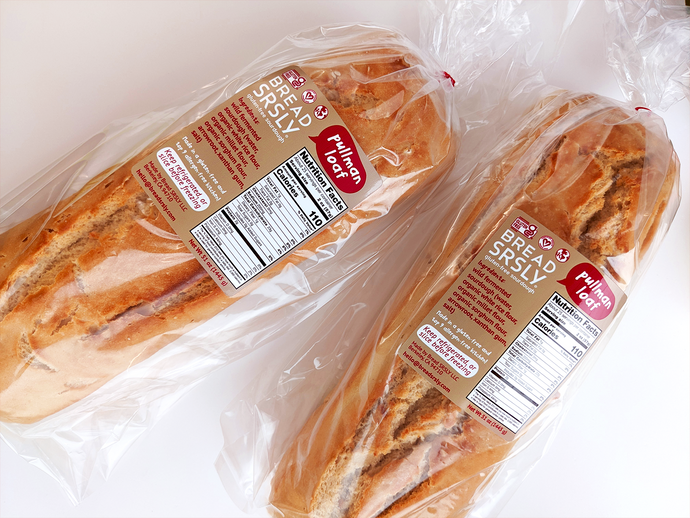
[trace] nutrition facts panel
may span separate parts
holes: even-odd
[[[303,148],[237,197],[193,229],[191,233],[234,286],[238,288],[266,269],[345,211],[348,207],[307,149]]]
[[[508,429],[515,433],[548,398],[576,365],[601,333],[600,329],[586,316],[560,294],[556,291],[468,396],[468,400]]]

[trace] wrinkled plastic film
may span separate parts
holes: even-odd
[[[431,50],[456,82],[456,96],[462,100],[455,107],[470,129],[490,125],[499,130],[503,123],[519,116],[525,105],[519,100],[530,98],[533,103],[538,100],[546,83],[545,76],[555,63],[572,24],[580,8],[581,2],[576,0],[530,4],[515,1],[495,2],[478,1],[460,2],[445,0],[428,0],[420,6],[420,40],[422,45]],[[544,41],[556,41],[555,46],[544,45]],[[550,23],[537,23],[540,17]]]
[[[324,355],[325,351],[312,344],[307,344],[294,353],[295,359],[281,363],[278,359],[270,364],[256,385],[252,384],[229,408],[223,420],[227,446],[221,454],[216,465],[225,486],[237,505],[246,510],[265,504],[267,496],[267,481],[290,436],[296,434],[295,426],[301,422],[294,414],[294,409],[315,408],[319,401],[328,394],[335,380],[339,378],[356,351],[324,338],[330,346],[337,349],[343,362],[337,370],[331,363],[318,371],[322,377],[318,377],[316,371],[310,370],[311,354]],[[418,216],[406,239],[413,243],[416,235],[425,240],[431,234],[442,241],[460,217],[453,209],[458,210],[466,200],[481,194],[496,173],[477,170],[474,165],[486,157],[487,153],[496,154],[494,147],[499,134],[504,137],[509,125],[504,123],[529,111],[534,99],[554,89],[544,84],[543,76],[524,67],[512,72],[501,69],[513,65],[510,59],[502,59],[499,52],[492,60],[491,77],[509,78],[499,84],[506,86],[498,94],[490,88],[465,84],[465,92],[457,85],[455,107],[456,113],[468,113],[479,109],[486,120],[471,125],[463,136],[463,143],[471,143],[461,148],[458,169],[439,190],[428,207],[438,213],[424,221]],[[499,18],[486,20],[486,27],[495,38],[484,37],[474,48],[478,50],[505,35],[505,28],[513,23]],[[296,362],[305,362],[300,371],[304,375],[285,378],[280,372]],[[473,168],[475,178],[472,184],[460,186],[452,179],[469,174]],[[540,55],[538,45],[532,52],[532,60],[539,58],[543,65],[556,56],[545,57]],[[425,248],[421,254],[431,262],[435,259],[433,248]],[[280,380],[274,389],[270,388],[269,374]],[[477,98],[467,97],[466,92],[480,92],[483,87],[484,94]],[[271,423],[269,435],[262,434],[263,423]],[[516,54],[525,51],[525,47],[516,44],[512,50]],[[503,16],[513,16],[513,11],[509,9],[499,12]],[[572,20],[565,16],[563,24],[564,31]],[[407,277],[414,278],[421,273],[412,270]],[[523,35],[529,33],[529,24],[522,27]],[[473,54],[468,53],[461,58],[468,61]],[[525,21],[524,12],[518,12],[518,17]],[[454,71],[443,59],[446,70]],[[564,14],[579,3],[573,2]],[[511,141],[505,144],[506,149],[515,144]],[[520,9],[519,3],[514,3],[512,9]],[[513,40],[519,39],[519,34],[512,34]],[[484,84],[496,84],[488,78]],[[447,214],[441,214],[450,207],[454,207]],[[478,52],[484,58],[491,54]],[[256,454],[252,459],[249,452]],[[305,370],[311,373],[306,377]],[[457,5],[449,8],[458,9]]]
[[[272,502],[286,515],[303,516],[299,506],[292,507],[304,498],[282,489],[290,484],[304,492],[315,516],[343,504],[330,500],[329,485],[340,482],[346,487],[334,497],[344,499],[348,507],[365,516],[390,516],[415,515],[415,510],[447,514],[470,510],[485,481],[494,474],[512,446],[489,432],[457,410],[443,398],[437,402],[432,399],[441,396],[433,389],[422,396],[430,401],[431,409],[419,410],[417,375],[408,373],[395,354],[400,339],[410,334],[419,318],[448,286],[447,282],[439,283],[433,279],[430,288],[412,294],[409,299],[416,307],[395,313],[393,326],[385,330],[367,358],[349,372],[350,379],[343,382],[320,411],[315,414],[281,462],[274,480]],[[391,427],[389,414],[402,400],[410,407],[401,428]],[[402,448],[413,448],[408,459],[396,460],[391,442],[404,443],[407,435],[411,444]],[[487,236],[493,219],[488,211],[477,231]],[[538,203],[538,196],[519,194],[517,206]],[[355,432],[349,425],[343,433],[340,427],[351,422],[353,414],[361,418]],[[430,485],[429,495],[422,500],[408,486],[416,482],[422,495]],[[331,442],[339,443],[344,440],[343,449],[333,461]],[[460,246],[467,254],[478,248],[471,236],[468,247]],[[519,174],[524,164],[517,163],[513,170],[524,181],[530,174]],[[674,201],[666,217],[672,217],[678,196],[667,194]],[[464,264],[463,253],[453,260],[442,264]],[[308,444],[318,444],[320,449],[307,452],[304,448]],[[429,456],[428,466],[417,469],[425,455]],[[495,199],[511,198],[499,189]],[[572,172],[575,181],[582,173],[576,167]],[[669,175],[676,182],[678,173],[671,168]],[[368,398],[358,399],[357,392],[369,394]],[[406,402],[407,393],[415,394],[412,401]],[[421,432],[427,425],[430,429],[427,436]],[[501,212],[507,213],[511,206],[504,206]],[[454,426],[462,429],[457,438]],[[563,194],[547,192],[546,197]],[[357,482],[368,477],[370,472],[371,481]],[[347,439],[348,433],[354,433],[354,439]],[[348,482],[353,473],[355,482]],[[408,505],[405,500],[408,496],[412,503]]]
[[[382,444],[415,428],[411,424],[396,433],[386,433],[386,404],[396,405],[390,380],[395,379],[395,340],[402,340],[414,330],[414,319],[425,312],[423,305],[437,299],[456,276],[465,253],[469,255],[513,206],[538,208],[541,203],[568,197],[568,187],[582,177],[592,161],[591,155],[565,168],[557,165],[565,159],[556,153],[554,180],[528,193],[531,176],[538,172],[541,157],[553,152],[563,135],[583,127],[588,147],[597,149],[621,131],[636,133],[645,155],[633,166],[641,172],[633,188],[633,216],[628,227],[620,227],[612,234],[618,250],[602,253],[593,248],[587,255],[629,295],[646,269],[669,226],[679,202],[678,164],[661,119],[652,113],[592,96],[559,93],[544,84],[539,62],[513,90],[511,81],[476,81],[468,91],[476,93],[475,102],[462,105],[463,97],[456,98],[456,111],[466,117],[468,125],[458,163],[478,162],[464,193],[434,230],[434,237],[408,275],[406,282],[380,315],[363,346],[349,366],[330,369],[331,381],[310,367],[310,361],[323,352],[318,341],[302,348],[292,359],[273,367],[290,365],[289,371],[298,370],[300,377],[277,376],[273,386],[265,378],[252,385],[229,406],[221,421],[227,443],[215,465],[232,500],[246,510],[272,503],[272,513],[283,516],[339,516],[347,510],[362,516],[494,516],[547,448],[577,388],[596,361],[625,312],[625,306],[603,336],[515,442],[509,445],[470,426],[467,445],[433,446],[433,440],[422,441],[429,449],[458,459],[466,449],[467,462],[449,463],[412,488],[393,485],[424,462],[398,462],[379,457]],[[432,49],[454,46],[455,40],[437,36],[453,30],[447,12],[463,13],[461,4],[430,2],[432,16],[422,11],[422,37]],[[530,29],[513,3],[462,3],[489,17],[503,9],[518,14],[503,28]],[[481,27],[481,15],[455,34],[471,49],[474,28]],[[323,506],[325,488],[341,484],[355,489],[340,491],[340,497]],[[640,6],[629,4],[621,8],[623,22],[645,23],[633,13]],[[643,92],[662,95],[668,86],[661,81],[637,87]],[[515,125],[509,119],[529,107],[528,98],[537,105]],[[667,64],[658,52],[647,64],[650,71]],[[361,483],[367,494],[354,491],[369,471],[378,481]],[[535,59],[507,58],[516,70]],[[485,56],[479,65],[489,64],[482,78],[490,76],[492,61]],[[369,425],[348,436],[356,423],[368,420]],[[346,477],[332,475],[350,462]],[[441,53],[437,53],[446,70],[455,73]],[[410,314],[396,320],[408,302]],[[309,408],[307,424],[301,429],[305,407]],[[496,95],[496,84],[511,95]],[[679,37],[677,28],[664,44]],[[509,40],[509,30],[496,47]],[[499,69],[498,78],[512,77]],[[334,451],[352,454],[338,457]],[[405,290],[414,285],[412,296]]]
[[[631,114],[621,116],[621,108],[597,98],[561,95],[547,103],[529,123],[533,129],[512,140],[518,155],[494,161],[488,176],[499,188],[488,190],[485,181],[481,189],[489,194],[485,201],[467,202],[450,233],[437,236],[436,243],[428,248],[407,280],[416,279],[414,291],[389,303],[362,350],[334,391],[312,416],[281,462],[274,476],[272,502],[280,512],[290,516],[307,516],[306,505],[318,505],[315,482],[327,471],[333,471],[331,443],[345,444],[346,451],[362,453],[352,455],[350,474],[368,471],[367,462],[383,462],[389,453],[376,453],[379,444],[391,440],[385,412],[379,413],[368,406],[404,400],[404,393],[396,393],[395,382],[400,376],[401,362],[395,358],[396,344],[412,332],[415,322],[424,315],[457,276],[459,265],[464,264],[503,216],[513,207],[543,203],[550,198],[568,196],[562,191],[579,178],[587,167],[586,161],[563,172],[568,178],[560,178],[556,172],[552,183],[547,182],[531,195],[526,189],[543,155],[567,132],[594,125],[604,131],[595,132],[596,146],[601,147],[615,128]],[[376,515],[385,508],[385,516],[414,516],[430,512],[452,515],[466,511],[477,505],[486,506],[511,489],[540,454],[530,449],[532,459],[517,453],[536,441],[548,442],[548,437],[554,430],[562,399],[557,394],[553,402],[545,407],[514,446],[493,435],[461,414],[456,416],[470,431],[469,443],[462,447],[463,438],[454,439],[448,431],[441,433],[452,446],[442,447],[431,439],[419,443],[454,460],[446,465],[429,468],[428,478],[436,478],[433,491],[426,497],[411,504],[377,501],[374,495],[381,491],[390,495],[396,493],[385,480],[373,486],[362,502],[352,502],[365,516]],[[656,234],[660,237],[678,205],[677,172],[672,161],[666,171],[671,181],[662,197],[667,208]],[[265,400],[254,405],[253,416],[262,423],[280,423],[284,417]],[[634,253],[629,255],[636,274],[624,278],[620,268],[612,273],[619,276],[621,284],[630,286],[637,278],[651,255]],[[385,465],[391,476],[404,479],[411,466],[420,464],[411,459],[395,468],[395,459]],[[354,416],[372,420],[363,432],[355,432],[356,442],[348,443]],[[477,471],[470,475],[460,466],[465,448],[472,454],[468,464]],[[226,473],[226,459],[234,454],[226,448],[217,464],[221,476]],[[517,462],[520,472],[508,475],[500,468],[507,462]],[[495,477],[503,482],[501,486],[483,493],[482,488]],[[652,176],[646,190],[658,193],[662,190]],[[245,496],[265,492],[265,488],[245,487]],[[667,140],[658,154],[670,156],[670,145]],[[409,424],[407,429],[395,434],[414,434],[414,424]],[[655,134],[647,141],[663,142],[664,135]],[[424,427],[425,419],[418,415],[412,422]],[[631,124],[640,124],[640,117],[633,114]],[[311,512],[318,516],[327,511],[312,508]],[[434,426],[443,426],[441,422],[428,417]],[[656,121],[648,126],[651,133],[655,131]],[[600,351],[606,340],[605,336],[597,346]],[[339,469],[347,462],[341,457]],[[246,403],[235,403],[242,406],[247,411]],[[636,240],[635,249],[643,244]],[[384,318],[389,324],[382,328]],[[444,415],[454,415],[449,409]],[[375,505],[384,507],[375,511]]]
[[[607,60],[626,99],[634,105],[664,111],[681,99],[690,97],[690,8],[680,2],[676,4],[657,0],[642,2],[626,2],[622,0],[606,0],[607,18],[605,28]]]
[[[203,100],[214,95],[215,90],[228,81],[227,77],[211,83],[160,109],[139,116],[126,118],[114,121],[101,131],[35,175],[31,182],[23,187],[5,194],[0,199],[0,232],[4,232],[49,207],[54,208],[63,199],[74,194],[85,186],[89,180],[106,170],[127,160],[141,151],[154,140],[178,127],[194,120],[207,111],[203,105]]]
[[[310,317],[356,283],[365,283],[372,266],[406,231],[420,204],[432,191],[453,158],[448,88],[437,65],[396,32],[365,25],[320,28],[285,39],[235,78],[214,83],[182,103],[135,120],[116,123],[95,138],[99,143],[74,152],[45,172],[33,186],[37,193],[26,191],[3,202],[5,243],[22,242],[9,263],[31,275],[31,260],[23,263],[17,257],[45,244],[55,247],[83,208],[95,205],[120,183],[133,192],[105,223],[69,251],[76,259],[58,259],[67,266],[52,282],[36,281],[47,286],[36,299],[16,300],[34,286],[17,274],[2,302],[13,308],[4,314],[8,332],[2,331],[6,358],[25,363],[14,380],[5,377],[2,390],[4,420],[39,420],[33,424],[1,423],[3,437],[11,447],[57,479],[75,503],[104,481],[127,447],[162,415],[171,404],[208,373],[244,355]],[[155,141],[183,127],[267,72],[295,62],[321,77],[348,75],[350,92],[393,92],[394,102],[375,112],[377,101],[357,112],[345,97],[332,100],[361,129],[351,129],[385,181],[376,198],[368,199],[317,237],[317,245],[296,252],[230,301],[206,280],[198,263],[144,196],[131,186],[127,164]],[[180,323],[153,333],[143,331],[129,340],[123,333],[144,327],[176,299],[182,302]],[[422,107],[427,125],[409,128],[429,136],[427,149],[408,149],[399,122]],[[69,395],[69,405],[56,413],[50,398],[42,396],[37,414],[15,417],[12,413],[28,407],[32,388]],[[162,298],[127,305],[123,300],[140,291],[148,293],[145,279],[158,275],[156,286]],[[95,349],[82,356],[83,342],[69,342],[70,326],[86,326]],[[369,135],[361,131],[370,121],[390,129]],[[67,382],[44,377],[47,372],[74,373]],[[23,335],[22,320],[34,319],[33,338]],[[192,297],[200,289],[213,297],[210,304],[200,303]],[[166,279],[182,275],[191,279],[179,288]],[[123,235],[118,225],[123,218],[129,230]],[[10,331],[19,339],[7,344]],[[116,319],[109,323],[105,314],[115,314]],[[26,217],[35,218],[13,228]],[[206,284],[195,288],[199,278]]]

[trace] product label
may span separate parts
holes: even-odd
[[[424,320],[417,331],[400,348],[398,355],[467,413],[507,439],[511,439],[549,398],[611,323],[625,301],[625,294],[582,255],[536,220],[521,211],[513,211],[501,225]]]
[[[200,119],[170,138],[132,168],[132,173],[177,233],[220,287],[229,294],[247,283],[363,200],[381,185],[381,179],[343,122],[324,95],[301,69],[292,65],[271,74],[244,89]]]

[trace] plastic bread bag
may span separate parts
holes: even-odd
[[[228,407],[221,420],[226,442],[216,465],[225,487],[238,504],[265,506],[276,516],[494,516],[543,451],[575,389],[620,322],[625,302],[651,260],[679,205],[678,163],[661,118],[648,111],[590,94],[557,93],[544,88],[545,97],[480,159],[473,178],[474,195],[463,198],[447,215],[452,224],[441,228],[380,316],[353,362],[339,370],[336,383],[309,367],[309,362],[333,344],[313,344],[304,356],[295,355],[273,386],[261,379]],[[460,152],[459,167],[474,154],[474,148]],[[284,421],[291,408],[296,409],[297,423]]]
[[[636,106],[651,106],[664,111],[677,102],[690,96],[690,28],[688,24],[688,8],[680,3],[654,1],[643,3],[632,3],[615,0],[606,0],[606,9],[608,14],[605,33],[608,62],[626,99]]]
[[[455,146],[449,109],[452,86],[437,63],[396,31],[369,25],[321,27],[287,37],[233,78],[216,81],[170,107],[130,121],[117,122],[42,172],[34,183],[3,198],[0,210],[1,346],[0,413],[2,438],[15,450],[57,479],[75,503],[106,477],[131,442],[189,388],[214,369],[231,362],[298,324],[344,290],[404,233],[411,217],[453,163]],[[194,233],[182,234],[175,224],[184,217],[198,216]],[[239,193],[230,202],[224,193]]]
[[[321,408],[315,412],[281,460],[275,474],[271,503],[287,516],[389,516],[423,514],[451,515],[468,509],[477,499],[476,493],[510,454],[517,455],[523,445],[550,421],[569,385],[559,383],[594,341],[609,336],[599,325],[588,339],[577,334],[595,324],[595,319],[584,320],[581,327],[566,327],[584,315],[557,292],[547,294],[535,311],[507,279],[531,295],[554,273],[554,281],[566,284],[571,299],[598,289],[602,299],[586,298],[607,307],[614,298],[594,264],[610,275],[605,280],[628,287],[616,298],[622,304],[650,247],[658,243],[677,207],[677,164],[671,148],[656,127],[631,120],[645,120],[595,99],[557,99],[554,111],[568,110],[549,135],[537,128],[526,137],[530,147],[506,158],[504,167],[494,171],[503,185],[487,200],[459,217],[471,227],[459,224],[442,243],[449,247],[431,248],[424,259],[431,267],[411,291],[394,305],[382,329],[362,348],[362,353]],[[611,160],[615,154],[630,154],[617,133],[631,132],[644,127],[649,146],[640,138],[637,157]],[[449,380],[475,377],[465,407],[456,406],[444,393],[456,390]],[[631,177],[605,183],[599,190],[590,187],[605,169],[618,172],[636,159],[640,163]],[[542,229],[543,248],[549,248],[557,236],[552,260],[518,233],[524,223],[527,233],[534,226]],[[574,248],[590,261],[558,269],[559,252],[575,257]],[[424,348],[425,343],[458,366],[457,373]],[[557,361],[560,349],[552,351],[546,347],[568,347],[564,368]],[[488,370],[480,370],[480,364],[493,355],[502,355]],[[519,433],[513,443],[494,433],[490,426],[504,434]],[[620,204],[632,205],[624,220],[615,208]],[[526,418],[539,410],[533,423],[523,428]],[[604,158],[601,165],[592,158],[597,154]],[[649,214],[638,223],[636,214]],[[459,346],[448,351],[453,339]],[[545,269],[534,269],[541,260]],[[475,328],[486,329],[488,338]],[[484,423],[469,416],[478,414]],[[531,273],[525,270],[533,259]]]
[[[543,71],[553,64],[559,45],[543,50],[537,31],[530,27],[528,15],[536,6],[526,9],[518,2],[503,2],[497,8],[488,2],[463,3],[467,10],[462,13],[468,36],[457,46],[438,47],[438,34],[447,28],[437,26],[437,14],[420,9],[424,47],[431,48],[456,81],[454,110],[471,126],[463,135],[462,142],[469,142],[461,164],[441,182],[441,187],[415,217],[405,239],[409,245],[430,239],[430,229],[448,224],[449,219],[443,208],[463,206],[472,195],[472,190],[456,180],[469,175],[474,167],[468,167],[494,147],[493,138],[505,120],[515,119],[547,91],[554,91],[543,83]],[[365,316],[358,312],[355,319],[351,311],[336,317],[331,310],[324,326],[317,326],[298,351],[284,350],[279,343],[272,344],[271,366],[263,365],[261,375],[246,390],[248,401],[242,397],[233,405],[243,409],[228,410],[223,420],[226,446],[216,465],[226,489],[240,507],[246,510],[261,501],[260,493],[292,426],[305,419],[334,378],[353,358],[363,341],[358,334],[342,331],[362,328]],[[559,40],[564,38],[577,10],[578,1],[550,5],[553,20],[558,20]],[[495,81],[505,85],[501,90],[476,89],[477,76],[488,83]],[[265,404],[272,408],[266,413],[247,409]],[[382,256],[381,261],[400,262],[395,255]],[[263,424],[254,430],[252,419],[259,419]],[[443,3],[429,4],[432,9],[444,9]],[[266,448],[267,452],[254,459],[253,454]],[[279,394],[278,401],[274,401],[271,395],[276,390]],[[371,277],[385,275],[386,267]],[[266,428],[278,428],[266,436]],[[513,106],[507,106],[510,99],[516,100]]]

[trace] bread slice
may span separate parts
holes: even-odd
[[[364,201],[233,296],[224,295],[177,236],[129,172],[132,166],[157,147],[152,145],[138,156],[100,175],[70,199],[0,235],[0,420],[29,424],[58,411],[96,390],[110,379],[224,309],[284,269],[330,245],[341,242],[365,224],[385,215],[392,207],[422,187],[430,185],[449,167],[453,157],[449,124],[441,88],[428,88],[433,79],[424,76],[422,60],[406,47],[374,34],[364,50],[333,49],[299,64],[322,89],[382,177],[384,185]]]
[[[439,237],[419,264],[415,281],[390,312],[382,334],[371,336],[337,387],[305,425],[276,468],[270,500],[275,513],[285,517],[338,517],[461,516],[470,509],[475,496],[513,446],[475,421],[396,356],[397,351],[481,247],[506,214],[515,208],[525,211],[625,285],[655,236],[670,200],[677,200],[678,162],[668,139],[652,124],[646,125],[624,110],[596,96],[560,95],[543,102],[529,119],[522,135],[501,151],[504,156],[478,181],[474,199],[464,207],[450,233]]]

